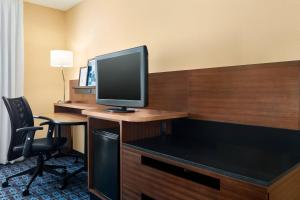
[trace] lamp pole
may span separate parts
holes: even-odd
[[[65,102],[65,76],[64,75],[63,66],[61,66],[61,70],[63,81],[64,89],[63,102],[64,104]]]
[[[66,89],[65,80],[64,69],[62,68],[68,67],[72,67],[73,65],[73,54],[71,51],[63,50],[51,50],[50,53],[50,64],[53,68],[54,67],[60,68],[63,82],[63,100],[59,100],[58,103],[66,103]]]

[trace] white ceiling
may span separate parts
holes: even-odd
[[[48,7],[65,11],[71,8],[82,1],[83,0],[25,0],[23,1],[27,2],[43,6]]]

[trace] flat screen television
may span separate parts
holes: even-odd
[[[134,110],[129,108],[145,107],[148,102],[148,54],[146,45],[120,51],[99,56],[96,57],[96,100],[98,104],[113,106],[116,106],[107,110],[109,111],[114,112],[134,112]]]

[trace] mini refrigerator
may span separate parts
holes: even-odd
[[[120,166],[119,133],[119,129],[110,129],[106,130],[95,130],[93,134],[93,143],[94,147],[93,152],[93,175],[92,179],[94,188],[104,196],[109,199],[116,200],[120,199]]]

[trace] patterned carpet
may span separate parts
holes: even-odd
[[[87,188],[87,175],[85,172],[79,174],[71,179],[70,178],[69,184],[66,189],[62,190],[58,189],[59,180],[62,180],[59,177],[46,173],[41,177],[37,177],[35,181],[32,184],[30,190],[30,194],[27,198],[22,196],[22,192],[26,185],[30,179],[29,175],[14,178],[9,181],[11,187],[5,188],[0,187],[0,200],[19,200],[23,199],[28,200],[68,200],[89,199]],[[12,175],[25,170],[35,165],[35,159],[31,158],[23,162],[16,163],[12,165],[0,165],[0,178],[1,184],[7,176]],[[50,164],[63,165],[67,166],[68,172],[72,172],[82,166],[82,162],[74,163],[74,159],[66,157],[63,158],[53,159],[51,161],[47,161],[46,164]]]

